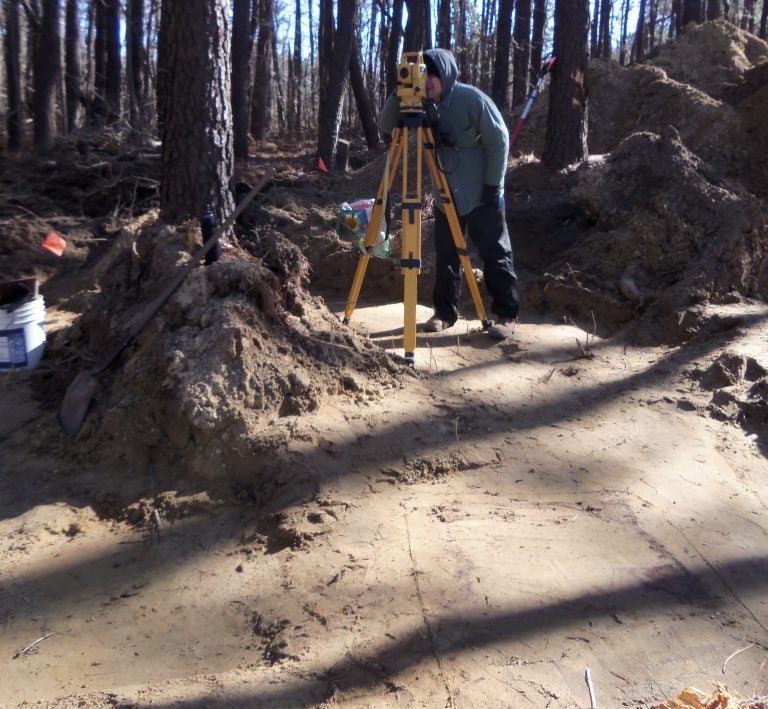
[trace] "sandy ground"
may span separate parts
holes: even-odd
[[[151,471],[77,466],[77,444],[58,432],[54,412],[34,401],[30,384],[33,373],[5,373],[0,380],[0,437],[3,441],[0,487],[0,707],[139,707],[587,707],[654,706],[690,685],[709,691],[716,680],[745,695],[768,693],[768,588],[768,468],[764,440],[707,414],[711,395],[692,377],[725,350],[764,359],[768,307],[741,311],[740,325],[679,348],[641,349],[593,337],[569,322],[524,317],[513,342],[493,343],[471,319],[442,334],[419,334],[415,369],[423,375],[387,395],[327,400],[316,413],[275,419],[273,426],[291,428],[291,467],[281,477],[266,509],[256,500],[216,499],[203,488],[173,492]],[[107,492],[124,479],[147,478],[163,502],[147,526],[115,521],[88,504],[82,490]],[[351,324],[394,353],[401,353],[402,303],[357,308]],[[290,543],[281,543],[279,530],[290,530]]]

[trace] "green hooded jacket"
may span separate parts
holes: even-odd
[[[432,59],[437,67],[442,85],[442,95],[440,103],[426,107],[429,113],[436,107],[438,126],[433,130],[437,144],[437,155],[440,166],[445,171],[458,214],[464,216],[481,204],[481,193],[484,185],[498,186],[503,193],[509,146],[508,130],[500,113],[491,99],[477,88],[457,81],[458,68],[451,51],[437,48],[424,51],[424,56]],[[385,104],[380,117],[381,132],[391,134],[398,125],[400,118],[400,101],[396,94],[392,94]]]

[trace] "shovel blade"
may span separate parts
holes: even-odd
[[[81,371],[70,384],[65,394],[59,413],[59,421],[65,433],[70,436],[75,436],[79,431],[86,415],[92,398],[96,390],[97,384],[95,378],[87,371]]]

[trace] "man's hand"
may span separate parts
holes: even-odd
[[[481,203],[484,205],[492,205],[499,209],[501,205],[501,191],[499,185],[486,185],[483,186],[481,197]]]

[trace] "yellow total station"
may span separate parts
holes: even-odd
[[[387,197],[400,166],[402,181],[402,251],[399,263],[404,279],[404,319],[403,338],[404,358],[413,365],[416,343],[417,280],[421,270],[422,162],[426,155],[432,178],[451,228],[451,232],[478,316],[485,330],[490,326],[478,288],[446,175],[439,167],[433,133],[424,106],[426,99],[426,69],[421,52],[404,53],[398,68],[397,94],[400,99],[400,121],[393,134],[386,165],[363,243],[363,247],[345,309],[343,323],[348,324],[356,306],[368,264],[382,224]],[[415,145],[415,158],[409,149],[411,137]]]

